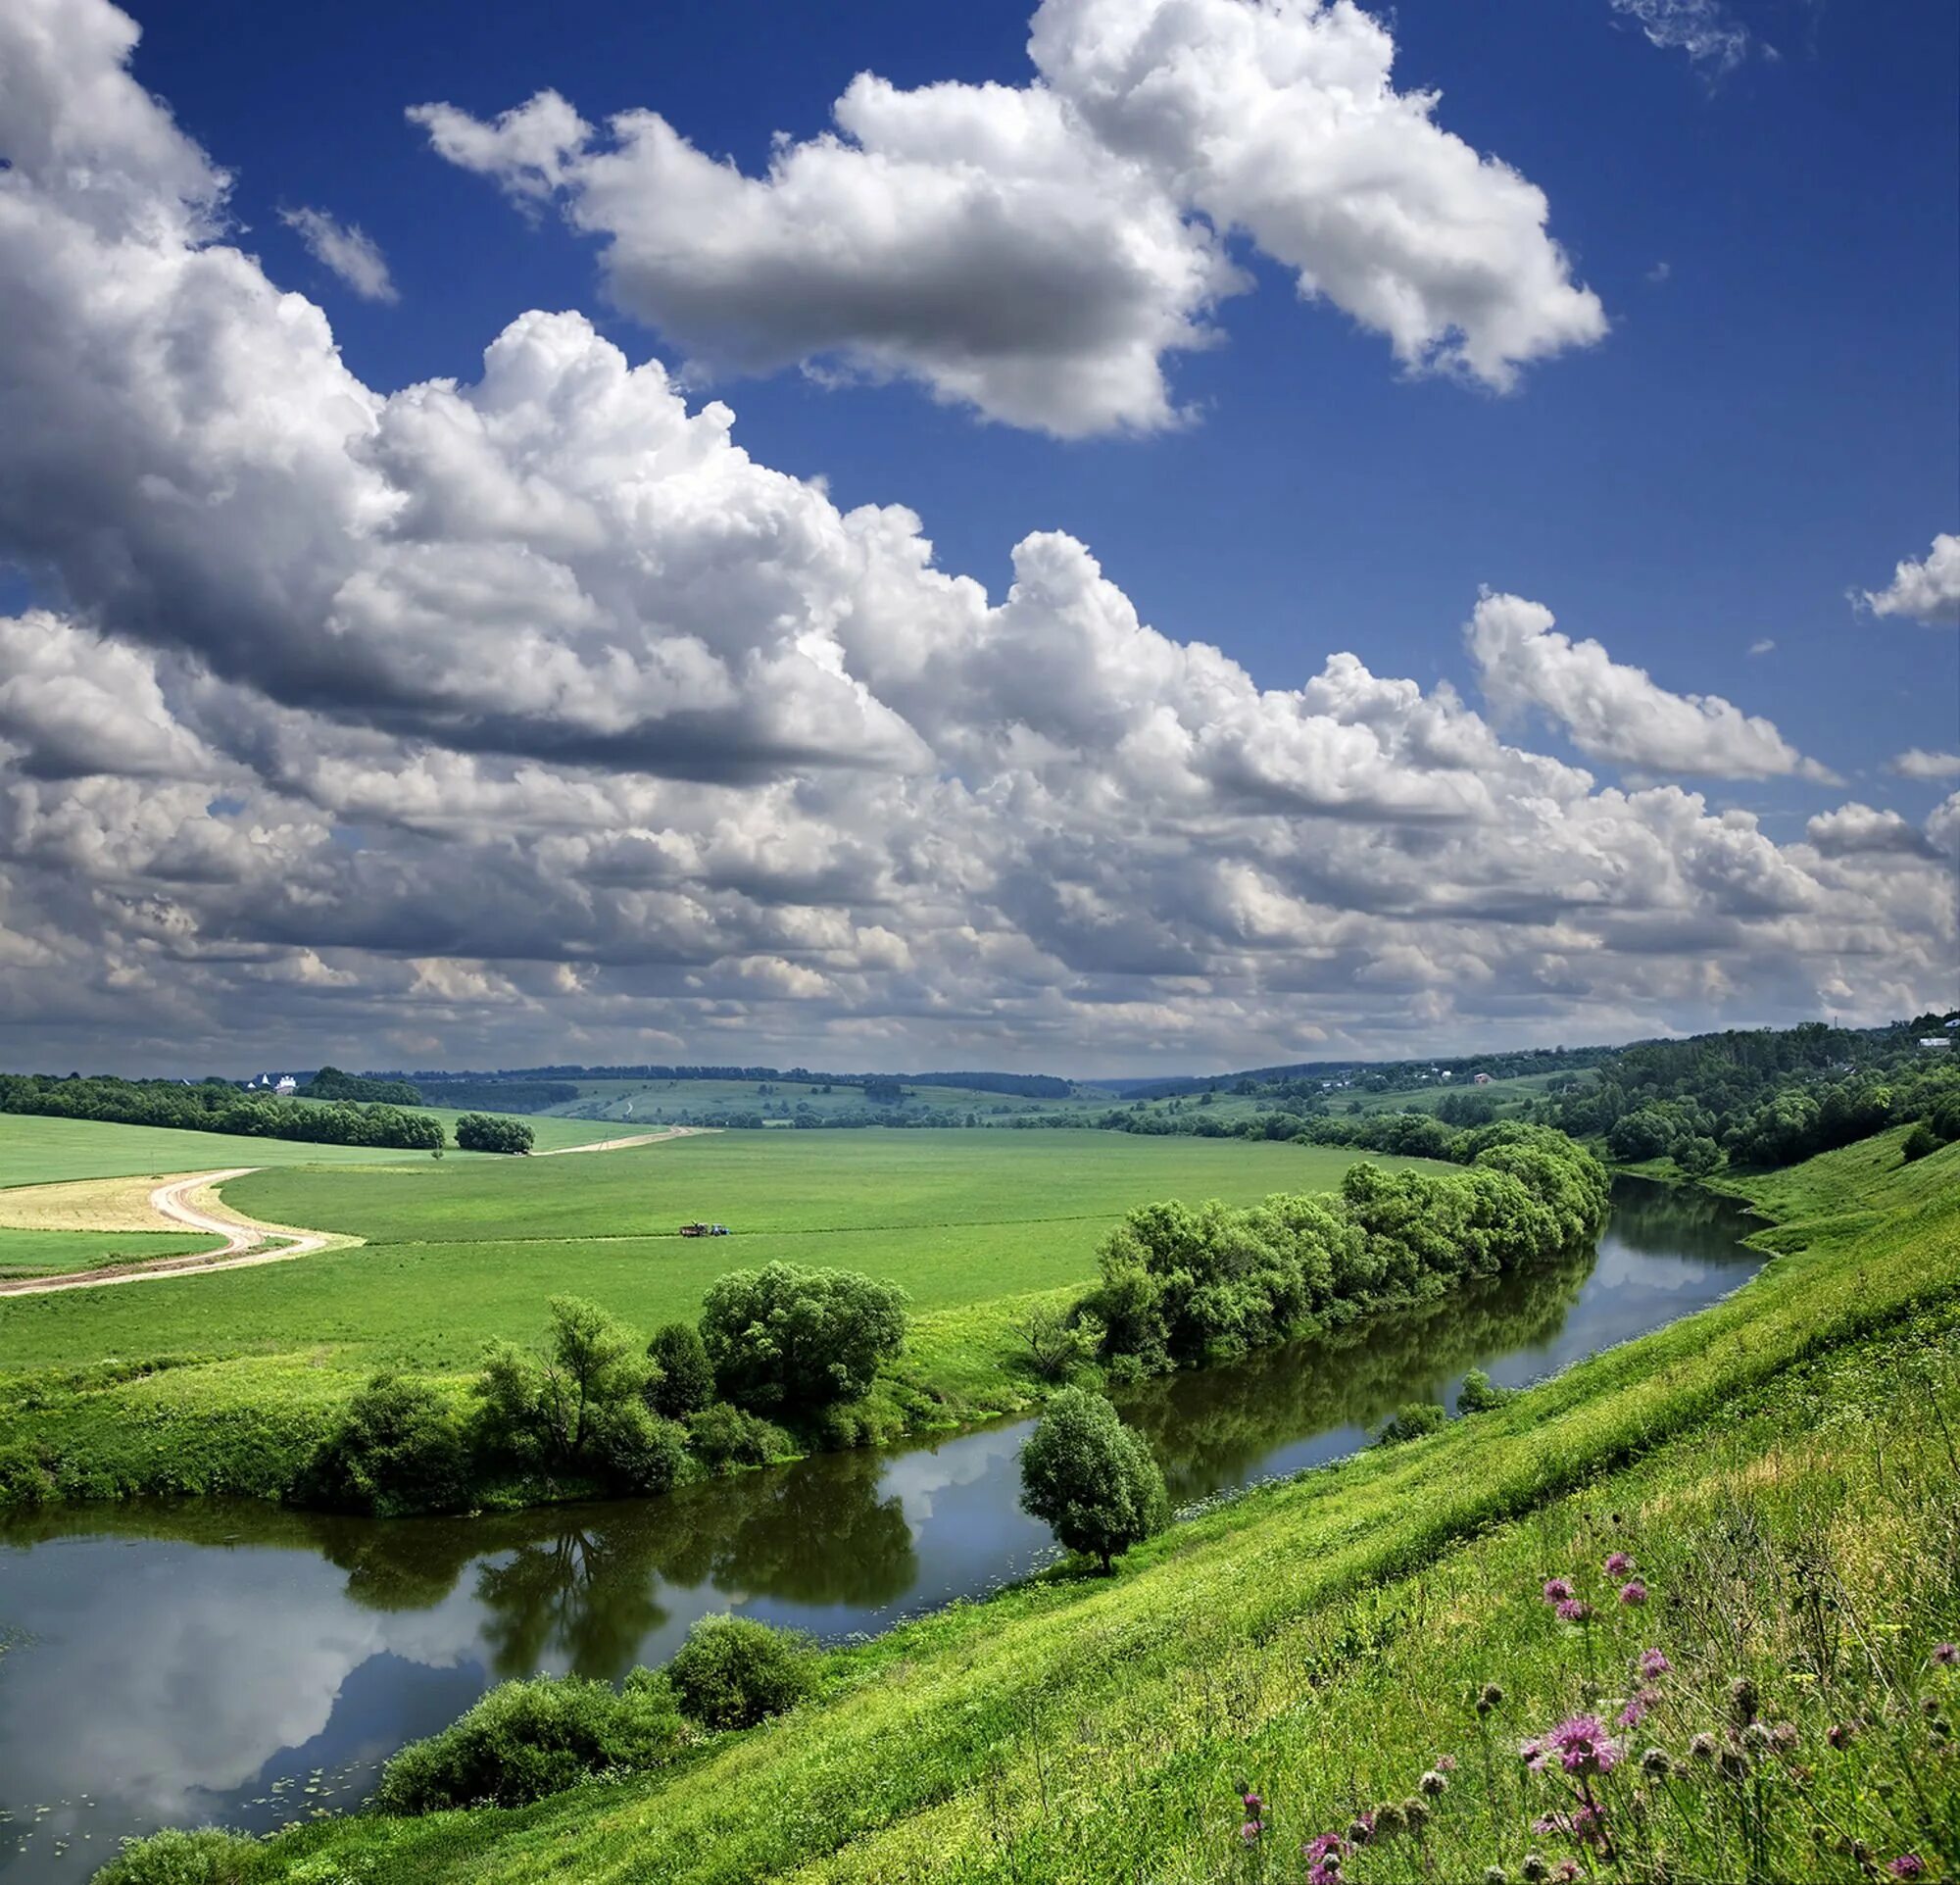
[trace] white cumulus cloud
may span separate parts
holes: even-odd
[[[1045,0],[1030,26],[1036,79],[1022,86],[943,82],[907,90],[861,73],[833,108],[834,129],[801,140],[783,137],[760,177],[710,157],[653,110],[619,113],[601,133],[551,90],[487,122],[438,102],[410,111],[448,161],[491,176],[526,205],[558,197],[574,225],[603,237],[610,296],[678,343],[702,372],[763,372],[793,364],[912,381],[991,418],[1062,435],[1165,427],[1183,417],[1165,375],[1166,357],[1216,342],[1215,307],[1251,284],[1228,252],[1242,238],[1293,273],[1301,298],[1326,301],[1388,341],[1405,369],[1455,372],[1503,389],[1527,363],[1601,337],[1605,317],[1547,232],[1544,192],[1435,123],[1436,95],[1395,88],[1390,30],[1353,5],[1307,0]]]
[[[1890,763],[1889,769],[1901,776],[1922,781],[1936,781],[1951,777],[1960,777],[1960,753],[1939,752],[1917,748],[1911,748],[1896,756]]]
[[[1487,593],[1480,599],[1465,635],[1487,698],[1503,715],[1541,714],[1563,727],[1587,756],[1644,771],[1737,778],[1795,775],[1821,780],[1833,777],[1827,769],[1797,752],[1766,718],[1747,715],[1720,696],[1681,695],[1660,687],[1642,669],[1615,662],[1596,640],[1574,641],[1555,629],[1553,614],[1542,605],[1516,596]]]
[[[1892,579],[1883,591],[1863,591],[1862,602],[1874,615],[1912,619],[1931,625],[1960,623],[1960,534],[1936,534],[1930,553],[1923,561],[1901,560],[1896,566]]]
[[[391,304],[399,299],[385,258],[376,242],[357,225],[344,224],[329,214],[315,208],[304,207],[280,210],[281,220],[296,232],[311,255],[362,298]]]

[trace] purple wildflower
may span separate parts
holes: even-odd
[[[1659,1691],[1651,1688],[1642,1688],[1630,1699],[1618,1717],[1619,1726],[1628,1727],[1636,1726],[1642,1720],[1650,1709],[1662,1699]]]
[[[1932,1661],[1936,1664],[1950,1667],[1960,1664],[1960,1647],[1951,1642],[1944,1642],[1936,1646],[1932,1653]]]
[[[1543,1587],[1544,1600],[1548,1604],[1558,1604],[1573,1597],[1572,1587],[1568,1581],[1559,1576],[1546,1579]]]
[[[1263,1835],[1264,1827],[1263,1822],[1255,1819],[1246,1821],[1240,1828],[1240,1836],[1248,1845],[1256,1843]]]
[[[1827,1730],[1827,1740],[1832,1749],[1843,1749],[1859,1732],[1859,1724],[1853,1720],[1835,1724]]]
[[[1894,1877],[1903,1880],[1913,1880],[1922,1877],[1926,1870],[1925,1862],[1916,1853],[1905,1853],[1890,1860],[1886,1868]]]
[[[1339,1834],[1328,1832],[1318,1836],[1301,1849],[1310,1862],[1318,1863],[1331,1856],[1337,1860],[1347,1851],[1346,1843]]]
[[[1634,1561],[1626,1552],[1616,1550],[1604,1559],[1603,1569],[1609,1577],[1623,1577],[1634,1568]]]
[[[1660,1649],[1654,1648],[1643,1652],[1639,1660],[1639,1668],[1642,1677],[1650,1681],[1671,1671],[1671,1662]]]
[[[1647,1591],[1643,1582],[1637,1578],[1629,1580],[1619,1591],[1619,1601],[1623,1606],[1634,1607],[1644,1605],[1647,1600]]]
[[[1446,1754],[1438,1759],[1435,1764],[1437,1770],[1446,1774],[1455,1772],[1458,1764],[1456,1759],[1452,1756]]]
[[[1519,1749],[1519,1759],[1537,1771],[1544,1760],[1546,1752],[1544,1737],[1533,1737],[1521,1742]]]
[[[1255,1792],[1247,1791],[1242,1793],[1242,1800],[1249,1816],[1257,1817],[1263,1805],[1262,1797]]]
[[[1563,1885],[1570,1885],[1582,1876],[1582,1867],[1575,1859],[1567,1858],[1559,1860],[1554,1868],[1554,1877]]]
[[[1590,1620],[1593,1613],[1592,1606],[1581,1600],[1569,1598],[1557,1603],[1556,1613],[1561,1619],[1570,1623],[1582,1624]]]
[[[1589,1713],[1573,1716],[1555,1726],[1546,1739],[1546,1757],[1555,1757],[1566,1773],[1582,1775],[1610,1772],[1621,1757],[1621,1751],[1597,1716]]]

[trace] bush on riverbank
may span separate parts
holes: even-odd
[[[812,1658],[810,1639],[802,1632],[773,1628],[756,1619],[724,1614],[699,1618],[665,1671],[684,1714],[707,1728],[720,1730],[747,1728],[793,1707],[809,1692]]]
[[[1196,1364],[1346,1323],[1363,1315],[1433,1298],[1461,1282],[1546,1260],[1597,1233],[1606,1215],[1608,1179],[1597,1159],[1561,1135],[1542,1128],[1495,1126],[1466,1168],[1457,1172],[1387,1171],[1367,1163],[1349,1166],[1339,1193],[1327,1196],[1275,1195],[1249,1209],[1163,1203],[1133,1211],[1103,1246],[1101,1286],[1083,1299],[1076,1314],[1100,1329],[1102,1358],[1126,1375]]]
[[[374,1803],[382,1811],[415,1815],[478,1805],[516,1807],[571,1787],[598,1774],[621,1775],[647,1771],[669,1761],[687,1737],[673,1690],[661,1674],[636,1669],[619,1690],[605,1682],[570,1676],[513,1681],[493,1689],[447,1730],[405,1748],[385,1765]]]

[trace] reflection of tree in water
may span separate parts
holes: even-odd
[[[518,1544],[508,1559],[483,1565],[476,1586],[499,1673],[523,1673],[540,1666],[548,1650],[558,1651],[582,1674],[615,1676],[629,1666],[641,1643],[666,1619],[655,1594],[661,1585],[756,1594],[808,1605],[878,1605],[904,1594],[918,1573],[912,1540],[898,1498],[877,1498],[883,1463],[873,1455],[823,1456],[778,1471],[737,1475],[659,1499],[579,1510],[549,1538]]]
[[[560,1653],[577,1674],[614,1679],[631,1666],[640,1646],[667,1617],[656,1598],[657,1578],[637,1526],[602,1522],[570,1525],[549,1540],[519,1546],[509,1558],[485,1563],[478,1572],[475,1592],[486,1612],[483,1626],[495,1671],[505,1677],[532,1674],[546,1662],[548,1650]]]
[[[1439,1400],[1447,1377],[1494,1352],[1543,1343],[1557,1333],[1592,1269],[1595,1255],[1590,1248],[1569,1256],[1336,1334],[1276,1346],[1238,1363],[1162,1377],[1124,1394],[1120,1403],[1124,1420],[1144,1433],[1163,1467],[1174,1500],[1188,1499],[1237,1479],[1270,1452],[1292,1441],[1347,1425],[1370,1425],[1409,1400]]]
[[[1753,1225],[1745,1209],[1727,1197],[1696,1187],[1678,1187],[1621,1175],[1614,1180],[1608,1232],[1621,1243],[1638,1253],[1754,1263],[1761,1260],[1740,1246]]]
[[[885,1462],[873,1453],[820,1455],[781,1471],[737,1476],[693,1488],[670,1501],[662,1542],[662,1570],[675,1584],[746,1590],[800,1604],[875,1606],[890,1602],[910,1589],[918,1571],[912,1537],[897,1496],[878,1497]]]

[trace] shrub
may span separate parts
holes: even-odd
[[[448,1729],[407,1747],[385,1765],[374,1804],[385,1812],[417,1814],[478,1805],[519,1806],[565,1789],[598,1774],[641,1772],[659,1766],[670,1757],[685,1735],[671,1689],[659,1677],[636,1670],[621,1690],[587,1678],[543,1676],[505,1683],[492,1690]]]
[[[426,1382],[384,1369],[352,1399],[336,1432],[323,1445],[313,1468],[317,1492],[327,1503],[354,1507],[382,1515],[457,1510],[469,1502],[470,1480],[468,1455],[463,1429],[449,1402]]]
[[[1162,1473],[1142,1437],[1123,1426],[1112,1405],[1102,1397],[1073,1387],[1056,1393],[1021,1453],[1022,1507],[1030,1515],[1050,1524],[1065,1549],[1097,1558],[1106,1573],[1116,1556],[1164,1527],[1168,1520],[1168,1502]]]
[[[725,1614],[700,1618],[665,1671],[686,1716],[715,1730],[745,1728],[791,1708],[809,1691],[812,1651],[808,1638],[799,1632],[777,1629],[756,1620]]]
[[[1458,1397],[1457,1405],[1460,1413],[1473,1414],[1489,1411],[1504,1404],[1514,1397],[1516,1390],[1494,1384],[1485,1370],[1473,1368],[1466,1372]]]
[[[125,1844],[121,1854],[95,1874],[97,1885],[239,1885],[263,1874],[259,1862],[264,1851],[260,1841],[212,1828],[191,1831],[169,1829]]]
[[[1395,1445],[1421,1438],[1439,1431],[1448,1422],[1447,1410],[1440,1403],[1410,1403],[1404,1405],[1384,1425],[1376,1437],[1376,1445]]]
[[[671,1322],[656,1332],[648,1346],[648,1356],[661,1372],[648,1388],[648,1400],[656,1412],[668,1419],[683,1419],[707,1407],[714,1398],[714,1373],[700,1333],[691,1323]]]
[[[867,1393],[880,1363],[898,1354],[904,1342],[906,1291],[853,1272],[804,1268],[777,1262],[760,1270],[738,1270],[720,1276],[708,1290],[699,1327],[723,1397],[751,1408],[808,1413]]]
[[[726,1402],[715,1403],[689,1417],[686,1424],[690,1444],[697,1457],[712,1470],[721,1471],[733,1466],[762,1465],[793,1451],[791,1438],[780,1428]]]
[[[59,1462],[57,1457],[40,1442],[21,1441],[0,1445],[0,1508],[12,1505],[36,1505],[55,1499],[59,1492],[56,1471]]]
[[[1939,1149],[1941,1141],[1935,1128],[1923,1119],[1915,1125],[1907,1135],[1901,1148],[1903,1159],[1907,1162],[1915,1162],[1928,1156]]]
[[[653,1372],[639,1336],[587,1300],[561,1296],[548,1303],[550,1324],[543,1348],[531,1352],[505,1341],[490,1344],[474,1390],[482,1404],[477,1432],[486,1449],[518,1464],[555,1474],[612,1473],[616,1459],[629,1458],[645,1437],[625,1404],[646,1414],[642,1393]]]
[[[628,1398],[603,1405],[593,1413],[588,1429],[587,1451],[591,1466],[612,1490],[622,1493],[657,1494],[669,1491],[686,1468],[686,1431],[679,1423],[656,1415],[642,1400]]]
[[[534,1135],[532,1126],[519,1119],[503,1116],[470,1113],[459,1117],[455,1129],[456,1142],[461,1150],[516,1155],[528,1154],[533,1147]]]

